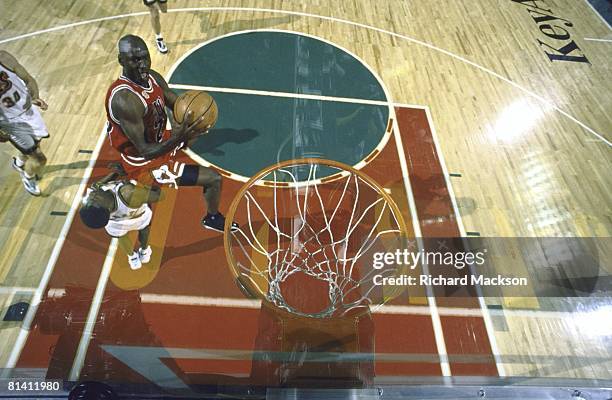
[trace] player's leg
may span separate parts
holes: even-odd
[[[201,186],[203,189],[203,194],[207,208],[207,213],[202,220],[202,224],[205,228],[223,232],[225,223],[225,218],[219,211],[219,202],[222,184],[222,177],[218,172],[210,168],[196,165],[185,165],[178,183],[181,186]]]
[[[41,179],[43,175],[44,168],[47,162],[47,158],[41,149],[41,144],[42,140],[49,137],[48,131],[41,114],[38,108],[32,107],[28,115],[27,122],[33,130],[34,139],[37,143],[35,151],[28,157],[31,164],[29,167],[26,163],[26,171],[34,175],[38,181]]]
[[[167,0],[158,0],[158,4],[160,12],[165,13],[163,14],[167,13]]]
[[[131,269],[135,270],[141,268],[142,264],[140,258],[139,252],[134,250],[134,243],[127,233],[118,238],[118,244],[120,249],[127,255],[129,264]]]
[[[24,169],[28,176],[33,176],[39,181],[42,177],[44,168],[47,162],[47,158],[41,150],[38,144],[35,149],[32,153],[28,155],[25,164]]]
[[[138,231],[138,237],[140,244],[138,251],[139,257],[142,264],[145,264],[149,262],[152,254],[152,248],[148,245],[148,241],[150,230],[150,226],[148,226]]]
[[[150,15],[152,28],[155,34],[156,45],[158,50],[162,53],[167,53],[168,50],[163,38],[161,31],[160,11],[165,13],[167,10],[167,2],[161,5],[154,0],[143,0],[144,4],[148,7]]]
[[[37,108],[33,107],[16,119],[12,130],[15,137],[15,141],[14,145],[20,150],[20,154],[13,160],[13,166],[18,170],[23,170],[28,177],[34,176],[38,181],[42,177],[44,168],[48,160],[40,148],[40,144],[42,140],[49,137],[49,134],[41,114]],[[20,146],[16,145],[17,142],[23,142]],[[23,150],[24,146],[27,146],[27,151]],[[34,145],[31,144],[33,140]]]
[[[21,176],[22,182],[26,191],[35,196],[39,196],[41,192],[36,181],[35,170],[39,167],[37,159],[34,154],[37,152],[38,144],[29,126],[23,122],[17,122],[2,128],[8,133],[10,141],[13,145],[20,153],[17,157],[13,157],[12,162],[13,168],[17,170]],[[29,162],[31,157],[35,161]]]
[[[198,169],[198,174],[196,184],[198,186],[203,186],[204,196],[207,206],[207,213],[210,215],[214,215],[219,213],[218,209],[222,183],[222,177],[218,172],[210,168],[200,166]]]

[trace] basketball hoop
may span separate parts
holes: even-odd
[[[282,162],[266,168],[254,175],[240,190],[230,206],[226,221],[224,243],[228,263],[239,284],[250,294],[296,315],[317,318],[352,316],[369,311],[371,306],[381,305],[397,295],[398,290],[374,284],[374,275],[386,277],[399,274],[399,266],[389,263],[376,270],[372,263],[375,253],[388,252],[401,248],[407,235],[406,225],[399,209],[389,194],[372,179],[359,170],[332,160],[308,158]],[[231,232],[229,224],[236,219],[242,224],[238,231]]]

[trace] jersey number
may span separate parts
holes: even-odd
[[[161,143],[163,136],[166,120],[166,116],[164,108],[162,101],[158,97],[153,103],[155,109],[154,114],[154,118],[153,127],[156,141]]]
[[[7,93],[12,87],[12,83],[9,79],[8,74],[3,70],[0,74],[0,97]],[[7,108],[13,107],[17,103],[18,103],[21,98],[18,92],[14,91],[13,96],[6,96],[1,99],[2,104]]]
[[[21,98],[18,92],[16,90],[11,98],[11,96],[7,96],[1,99],[2,103],[6,108],[14,107],[13,106],[18,103]]]

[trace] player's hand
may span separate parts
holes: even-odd
[[[36,105],[38,107],[43,111],[48,109],[48,104],[43,100],[39,98],[37,98],[32,100],[32,104]]]
[[[179,136],[180,136],[187,141],[195,136],[199,133],[196,129],[196,126],[205,118],[204,114],[195,121],[191,121],[193,120],[193,111],[189,110],[186,114],[183,121],[179,125],[177,131],[174,133]]]

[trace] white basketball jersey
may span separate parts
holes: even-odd
[[[126,183],[124,182],[110,182],[102,186],[101,189],[105,191],[111,191],[114,195],[116,202],[116,209],[110,215],[110,220],[115,221],[122,221],[137,218],[143,215],[148,208],[148,204],[144,203],[138,208],[130,208],[123,200],[120,194],[119,195],[119,191]]]
[[[30,95],[24,82],[12,71],[0,63],[0,120],[9,120],[18,116],[31,108],[31,100]]]

